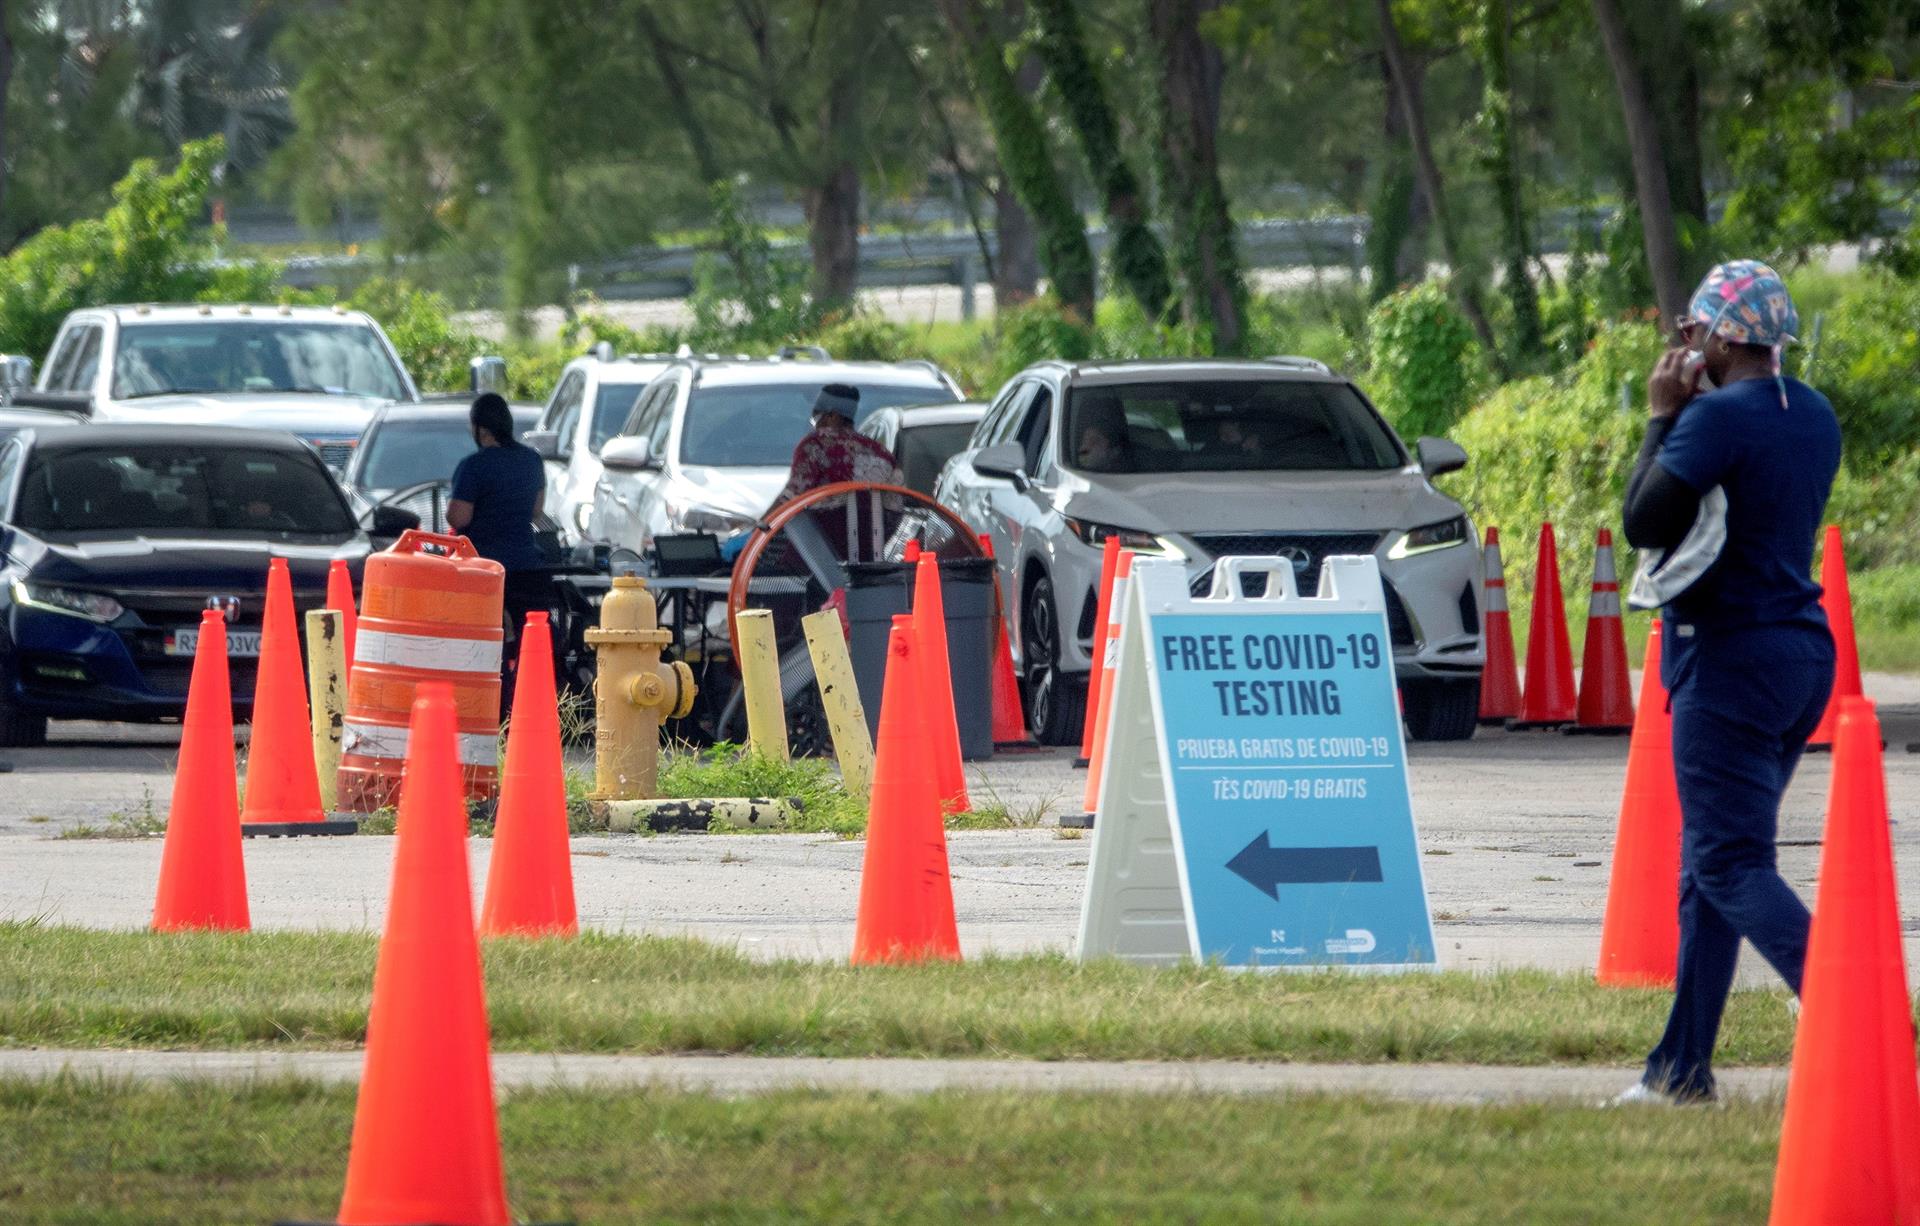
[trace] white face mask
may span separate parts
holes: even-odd
[[[1693,387],[1698,392],[1708,392],[1716,389],[1717,385],[1705,368],[1704,354],[1698,350],[1689,350],[1685,362],[1686,369],[1693,374]]]

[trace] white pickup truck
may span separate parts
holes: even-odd
[[[33,389],[14,394],[15,404],[76,412],[97,421],[241,426],[289,432],[313,444],[330,467],[343,470],[374,411],[387,404],[419,402],[422,398],[388,338],[370,315],[341,308],[232,305],[133,305],[90,308],[72,312],[64,321]]]

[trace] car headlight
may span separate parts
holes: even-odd
[[[1103,548],[1107,539],[1117,538],[1121,546],[1139,555],[1185,560],[1186,555],[1179,547],[1163,537],[1149,533],[1070,517],[1065,517],[1066,526],[1085,544],[1094,548]]]
[[[756,518],[733,510],[698,503],[680,504],[669,502],[667,508],[669,519],[680,531],[692,533],[707,533],[724,536],[753,526]]]
[[[13,600],[19,605],[76,616],[104,624],[113,622],[125,612],[123,606],[113,597],[98,593],[16,581],[12,586]]]
[[[1399,559],[1465,544],[1470,536],[1470,527],[1466,516],[1458,516],[1447,520],[1414,528],[1404,534],[1390,549],[1387,556],[1391,559]]]

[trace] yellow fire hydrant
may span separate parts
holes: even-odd
[[[671,641],[671,632],[658,626],[655,602],[642,579],[618,575],[601,606],[598,626],[585,632],[585,641],[596,650],[596,786],[592,798],[601,801],[646,799],[657,794],[661,721],[685,716],[691,711],[697,692],[691,671],[683,661],[661,662],[662,649]]]

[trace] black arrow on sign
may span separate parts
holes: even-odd
[[[1382,882],[1378,850],[1376,846],[1319,847],[1271,847],[1267,831],[1263,830],[1226,864],[1227,868],[1277,901],[1279,884]]]

